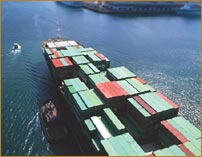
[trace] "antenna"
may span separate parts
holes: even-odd
[[[56,37],[59,38],[60,38],[60,33],[61,29],[59,27],[59,21],[57,21],[56,24],[57,28],[56,29]]]

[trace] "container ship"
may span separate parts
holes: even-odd
[[[70,128],[74,129],[71,135],[80,138],[80,144],[85,139],[88,144],[79,145],[83,150],[91,149],[94,155],[125,156],[185,156],[201,156],[201,131],[183,117],[178,115],[179,106],[164,95],[152,87],[146,82],[124,66],[118,67],[110,67],[110,60],[101,53],[90,47],[85,47],[76,41],[63,38],[51,38],[42,42],[41,48],[51,74],[55,81],[56,85],[64,100],[64,110],[68,110],[75,119],[64,119],[71,122]],[[74,128],[74,123],[78,128]],[[87,155],[84,150],[83,155]]]

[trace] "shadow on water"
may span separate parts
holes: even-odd
[[[75,143],[75,142],[71,137],[70,135],[70,138],[66,141],[56,144],[50,144],[50,148],[49,148],[53,154],[53,155],[60,156],[70,156],[81,155],[81,152],[79,148],[78,147],[77,143]]]
[[[56,106],[62,120],[62,121],[68,129],[69,131],[69,135],[67,140],[61,143],[55,144],[50,144],[50,150],[53,154],[54,155],[64,156],[65,155],[76,155],[91,154],[91,150],[87,150],[85,153],[81,151],[81,142],[83,146],[84,145],[88,146],[88,144],[83,139],[81,140],[74,138],[78,135],[81,139],[82,138],[82,134],[77,128],[78,124],[74,122],[76,120],[74,115],[70,111],[67,106],[63,97],[61,96],[57,87],[49,72],[48,68],[45,62],[46,61],[38,63],[33,69],[33,71],[35,82],[35,86],[38,90],[37,91],[37,100],[38,108],[39,110],[41,106],[44,101],[50,99],[54,102]]]

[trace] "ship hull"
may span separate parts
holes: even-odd
[[[83,3],[81,2],[68,2],[62,1],[64,2],[60,2],[60,3],[69,7],[78,8],[82,7],[83,5]]]
[[[201,14],[200,11],[201,10],[179,10],[175,12],[177,13],[175,14],[180,15],[195,15],[199,16]]]

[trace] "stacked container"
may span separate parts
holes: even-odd
[[[132,97],[127,100],[127,103],[123,104],[120,111],[118,112],[122,112],[122,116],[120,116],[120,118],[127,129],[134,138],[140,143],[146,143],[153,140],[157,132],[156,131],[156,124],[157,124],[162,120],[167,119],[173,117],[177,115],[178,109],[179,107],[167,98],[161,94],[161,97],[159,96],[160,92],[150,92],[138,95]]]
[[[80,48],[79,50],[82,54],[86,55],[90,53],[95,53],[96,51],[92,48]]]
[[[136,88],[136,90],[138,94],[145,93],[151,91],[157,91],[151,87],[151,86],[141,79],[137,77],[138,78],[131,78],[124,80],[128,82],[127,83],[131,85],[135,90]]]
[[[62,53],[61,54],[60,50],[58,50],[55,48],[47,48],[46,47],[45,52],[47,59],[51,60],[50,59],[60,58],[64,57]]]
[[[75,47],[67,47],[66,49],[60,50],[63,56],[67,57],[71,57],[78,56],[82,55],[80,51],[78,51],[80,50]]]
[[[110,81],[106,76],[106,72],[99,72],[101,73],[89,75],[89,86],[93,88],[97,87],[96,86],[96,84],[104,83],[105,82],[109,82]]]
[[[88,76],[92,74],[95,74],[100,73],[100,70],[95,67],[92,63],[87,63],[89,64],[79,65],[78,69],[79,67],[79,75],[82,80],[86,83],[88,83],[89,77]]]
[[[173,145],[165,148],[154,151],[153,154],[155,156],[201,156],[201,139],[199,139],[195,140],[186,142],[183,144],[176,145],[176,144]]]
[[[88,64],[89,62],[89,60],[84,56],[74,56],[76,57],[72,57],[73,63],[77,66],[83,64]]]
[[[117,105],[122,103],[122,102],[126,100],[126,99],[129,95],[127,91],[126,91],[115,81],[109,81],[111,82],[107,82],[96,84],[96,88],[99,93],[108,104],[109,105],[112,107],[114,106],[118,107]]]
[[[93,53],[91,53],[87,54],[87,57],[91,62],[92,63],[100,70],[103,71],[107,69],[108,67],[109,69],[110,63],[110,62],[106,57],[101,54],[97,52]]]
[[[106,105],[102,100],[95,92],[92,88],[91,90],[79,91],[81,92],[75,93],[73,95],[73,105],[76,116],[79,121],[81,121],[85,118],[88,118],[95,115],[100,113],[102,108],[106,107]]]
[[[154,89],[143,80],[124,67],[109,68],[110,64],[109,60],[101,54],[96,51],[92,48],[85,48],[73,40],[61,41],[57,40],[48,42],[43,48],[43,52],[51,72],[64,95],[67,104],[76,117],[79,125],[91,144],[97,155],[124,156],[142,156],[146,154],[141,147],[142,144],[148,144],[152,142],[156,143],[161,149],[154,151],[152,155],[159,156],[167,155],[172,156],[183,155],[200,155],[201,151],[200,145],[201,141],[200,131],[185,119],[181,117],[176,117],[178,112],[179,107],[165,96]]]
[[[186,142],[182,144],[179,144],[178,147],[188,156],[201,156],[201,138],[198,139]]]
[[[127,79],[118,81],[117,82],[121,87],[127,91],[130,96],[139,95],[137,94],[145,93],[150,91],[150,87],[149,89],[148,85],[144,85],[139,82],[136,78],[129,78],[131,79]]]
[[[107,77],[111,80],[118,81],[116,80],[121,80],[129,78],[133,78],[137,76],[126,68],[127,67],[122,66],[120,67],[112,68],[108,68],[107,71]]]
[[[73,40],[69,40],[67,41],[68,43],[68,47],[72,47],[73,46],[74,47],[79,46],[77,42]]]
[[[176,145],[172,145],[172,146],[162,149],[154,151],[153,154],[155,156],[186,156],[186,154]]]
[[[54,75],[54,76],[58,76],[61,79],[70,78],[75,76],[76,74],[75,68],[74,67],[72,63],[69,59],[68,57],[63,57],[65,58],[60,58],[52,59],[51,62],[52,68]]]
[[[114,156],[144,156],[146,155],[142,148],[139,145],[130,135],[129,133],[126,133],[124,134],[112,137],[111,138],[102,140],[101,143],[106,153],[105,155]]]
[[[78,78],[73,78],[71,79],[67,79],[63,80],[64,87],[63,85],[64,93],[65,93],[64,95],[68,106],[69,105],[71,107],[72,107],[73,101],[72,102],[73,94],[81,91],[89,90],[88,89],[88,87]]]
[[[87,138],[91,139],[92,145],[92,146],[97,153],[97,155],[126,155],[145,155],[144,151],[141,148],[128,132],[127,134],[125,127],[120,121],[110,108],[105,108],[101,114],[97,116],[94,116],[84,120],[85,135],[89,137]]]
[[[193,141],[198,139],[201,138],[201,132],[192,124],[188,121],[182,117],[174,117],[174,118],[162,121],[161,122],[160,128],[158,134],[158,139],[159,143],[165,147],[167,147],[174,144],[181,144],[185,143],[189,141]]]
[[[107,139],[113,136],[119,135],[126,132],[125,128],[118,118],[116,116],[111,110],[110,108],[106,108],[101,111],[101,112],[96,115],[98,116],[93,116],[89,118],[84,120],[87,129],[86,130],[86,134],[91,138],[97,137],[101,140],[102,139]]]

